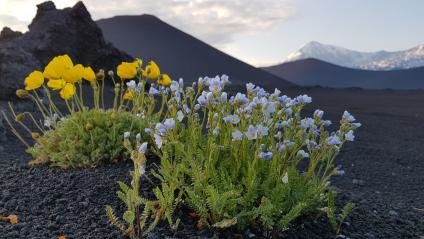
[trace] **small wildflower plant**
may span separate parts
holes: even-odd
[[[324,111],[316,110],[313,116],[304,118],[301,115],[303,108],[313,100],[305,94],[292,99],[282,94],[279,90],[269,93],[263,89],[250,83],[246,85],[248,92],[231,95],[223,90],[229,82],[226,75],[214,78],[200,78],[198,83],[184,89],[183,82],[172,81],[169,90],[163,93],[169,95],[167,102],[168,111],[163,121],[152,124],[145,132],[153,137],[157,153],[161,159],[161,165],[157,176],[167,187],[176,188],[183,196],[181,202],[193,209],[199,217],[199,224],[217,228],[235,227],[242,229],[249,227],[265,230],[284,230],[298,217],[323,210],[329,211],[328,202],[334,196],[330,186],[331,177],[343,173],[334,164],[335,158],[344,143],[354,139],[354,130],[360,126],[352,115],[345,111],[340,122],[340,128],[334,132],[330,132],[326,129],[332,122],[323,118]],[[335,212],[334,205],[331,210],[333,217]],[[350,211],[354,207],[350,205],[346,210]]]
[[[155,82],[163,87],[170,84],[171,80],[167,74],[161,74],[159,67],[151,60],[143,69],[141,60],[137,59],[132,62],[124,62],[117,67],[117,77],[121,80],[116,83],[114,71],[110,71],[108,75],[114,85],[113,106],[107,107],[104,98],[106,76],[102,69],[97,74],[89,67],[74,63],[68,55],[56,56],[42,71],[34,71],[24,80],[25,88],[17,90],[16,95],[21,98],[31,98],[38,107],[42,119],[38,119],[30,112],[16,113],[10,103],[10,108],[14,121],[20,126],[36,141],[32,147],[19,132],[11,120],[3,113],[13,132],[27,147],[27,151],[36,159],[30,162],[33,164],[46,163],[64,168],[94,166],[100,163],[106,163],[127,158],[129,154],[122,144],[122,134],[127,131],[134,135],[143,130],[145,125],[152,118],[144,114],[148,111],[153,118],[154,105],[153,94],[147,94],[148,82],[153,83]],[[85,102],[84,91],[85,87],[83,81],[89,82],[92,94],[92,102]],[[155,116],[161,117],[156,111]],[[151,86],[150,91],[155,89]]]

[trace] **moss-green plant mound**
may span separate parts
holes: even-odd
[[[142,121],[135,115],[131,113],[123,111],[116,112],[112,110],[93,109],[86,111],[78,112],[61,121],[57,122],[56,127],[48,131],[43,135],[36,138],[37,143],[27,151],[36,159],[31,163],[47,163],[52,166],[56,166],[64,168],[87,167],[113,162],[128,158],[128,153],[124,148],[123,143],[123,134],[128,131],[134,136],[138,133],[143,131]]]

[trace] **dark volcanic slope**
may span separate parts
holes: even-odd
[[[286,81],[264,71],[247,64],[228,55],[193,37],[173,27],[153,16],[149,15],[143,15],[139,16],[121,16],[96,21],[103,31],[105,38],[119,48],[127,52],[133,56],[148,60],[153,59],[174,78],[182,77],[187,81],[193,81],[197,80],[199,76],[213,76],[222,74],[226,74],[230,76],[230,80],[234,83],[246,83],[250,81],[255,83],[259,83],[264,86],[271,85],[281,87],[285,87],[291,84]]]
[[[389,88],[396,89],[424,89],[424,67],[403,70],[383,71],[373,71],[354,69],[339,66],[315,59],[306,59],[264,68],[266,70],[276,75],[284,78],[292,82],[300,85],[309,86],[318,85],[338,88],[353,87],[359,87],[367,89],[385,89]]]

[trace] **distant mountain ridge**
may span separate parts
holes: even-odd
[[[375,71],[359,69],[355,69],[344,67],[337,65],[312,58],[310,58],[263,68],[271,73],[289,80],[294,83],[303,86],[320,86],[336,88],[341,88],[358,87],[366,89],[400,89],[404,90],[417,89],[424,89],[424,67],[419,67],[408,69],[385,71]]]
[[[324,61],[341,66],[358,69],[371,70],[386,70],[407,69],[417,67],[424,66],[424,44],[402,51],[398,51],[390,52],[386,51],[368,52],[364,52],[356,51],[328,44],[324,44],[314,41],[313,40],[287,56],[283,63],[296,61],[304,59],[313,58]]]
[[[181,77],[187,82],[192,82],[203,76],[214,76],[224,74],[228,75],[233,84],[243,85],[250,82],[264,86],[284,88],[293,85],[292,83],[258,68],[254,67],[220,51],[184,32],[164,22],[155,16],[145,14],[137,16],[118,16],[106,19],[101,19],[97,21],[98,26],[102,29],[105,39],[109,41],[122,50],[130,54],[134,57],[140,57],[144,60],[155,60],[162,69],[174,79]]]

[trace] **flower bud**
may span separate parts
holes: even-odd
[[[118,118],[118,116],[116,112],[113,112],[111,115],[111,119],[114,123]]]
[[[15,121],[18,122],[22,121],[25,117],[26,116],[22,113],[20,114],[19,114],[15,117]]]
[[[26,98],[29,94],[29,92],[23,89],[19,89],[16,91],[16,95],[20,98]]]
[[[100,69],[96,75],[96,79],[99,81],[104,80],[105,76],[104,70],[102,69]]]
[[[109,72],[108,70],[108,75],[111,77],[115,76],[114,75],[114,71],[110,70]]]
[[[40,138],[40,134],[36,132],[32,132],[31,135],[33,139],[38,140],[36,139]]]
[[[92,130],[94,128],[93,123],[92,125],[89,121],[85,126],[85,129],[88,131]]]

